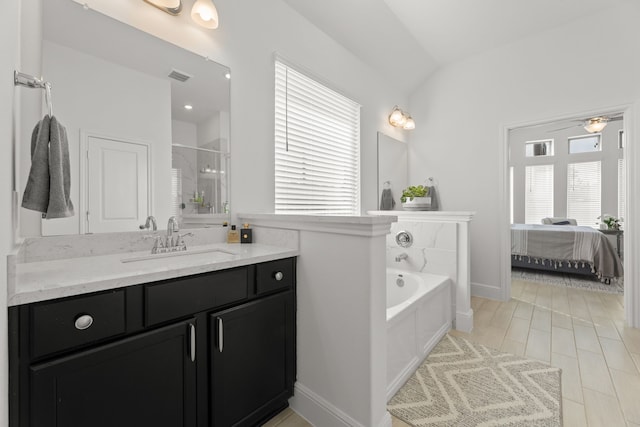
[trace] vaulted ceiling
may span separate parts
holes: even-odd
[[[283,0],[308,20],[388,78],[396,80],[398,88],[408,92],[415,89],[435,70],[439,67],[480,52],[511,43],[591,14],[635,0],[321,0]]]

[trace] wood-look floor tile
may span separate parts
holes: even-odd
[[[640,423],[640,405],[638,405],[638,398],[640,395],[640,375],[630,374],[629,373],[611,369],[611,374],[621,408],[626,419],[636,423]]]
[[[501,351],[519,356],[524,356],[526,343],[517,341],[507,338],[505,338],[500,349]]]
[[[579,403],[583,403],[582,383],[581,380],[579,366],[577,358],[572,357],[556,353],[552,353],[551,360],[551,365],[562,369],[561,380],[562,394],[563,398],[570,399]]]
[[[277,424],[277,427],[314,427],[310,423],[299,415],[294,411],[291,415],[284,419],[281,423]]]
[[[562,406],[563,420],[563,427],[584,427],[587,425],[586,416],[584,405],[567,399],[563,399]]]
[[[579,325],[574,324],[574,332],[576,347],[580,349],[586,350],[598,353],[601,353],[600,343],[593,327],[590,327]]]
[[[640,354],[640,329],[632,328],[625,326],[620,327],[618,323],[616,323],[619,332],[622,339],[630,352]]]
[[[536,329],[547,332],[551,332],[551,312],[546,309],[541,309],[537,306],[534,310],[530,327],[533,329]]]
[[[601,345],[606,362],[609,368],[615,369],[633,374],[638,374],[638,370],[634,361],[623,342],[618,340],[605,338],[601,337],[600,340]]]
[[[584,350],[578,349],[578,358],[581,380],[583,387],[598,391],[615,397],[615,391],[609,375],[609,371],[603,355]]]
[[[410,425],[399,419],[393,416],[392,417],[392,427],[411,427]]]
[[[513,314],[513,317],[521,318],[523,319],[530,320],[532,316],[534,307],[531,303],[526,302],[522,301],[519,301],[517,305],[516,309]]]
[[[531,358],[543,361],[549,363],[551,358],[551,333],[535,329],[530,329],[525,352],[525,356]]]
[[[552,346],[551,348],[552,352],[561,354],[573,357],[577,357],[575,344],[573,331],[572,330],[556,327],[552,327]]]
[[[596,316],[592,316],[593,323],[596,330],[596,332],[599,337],[603,337],[613,339],[621,340],[620,336],[617,330],[614,322],[610,319],[606,317]]]
[[[505,338],[524,343],[526,343],[528,337],[530,324],[529,320],[515,317],[513,317],[511,321],[510,325],[507,331]]]
[[[573,323],[569,311],[562,311],[554,310],[552,313],[552,326],[573,330]]]
[[[624,418],[617,400],[615,397],[585,388],[583,391],[584,395],[584,404],[586,412],[588,427],[602,427],[625,426]]]
[[[263,427],[275,427],[281,425],[282,422],[286,419],[296,413],[291,408],[287,408],[282,411],[269,420],[268,422],[263,425]]]

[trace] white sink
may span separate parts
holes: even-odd
[[[143,261],[164,258],[171,257],[184,256],[207,253],[214,253],[227,255],[232,256],[239,255],[231,251],[226,250],[217,248],[206,248],[204,249],[188,249],[185,251],[180,251],[152,254],[121,259],[121,263],[125,263]]]

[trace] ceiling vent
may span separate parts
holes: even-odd
[[[173,69],[168,76],[170,78],[177,80],[181,82],[184,82],[194,76],[192,76],[184,72]]]

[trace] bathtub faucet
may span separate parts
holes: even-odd
[[[405,253],[401,253],[395,257],[395,261],[398,262],[403,261],[401,260],[406,260],[408,257],[409,256]]]

